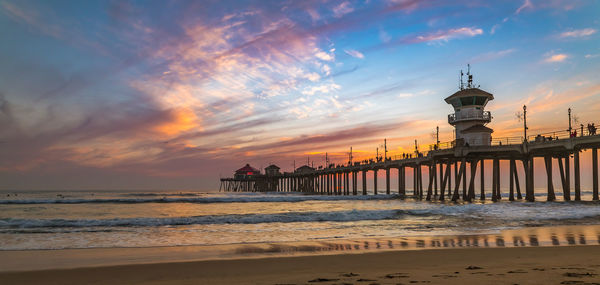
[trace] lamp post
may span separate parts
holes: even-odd
[[[572,132],[571,117],[571,108],[568,109],[569,122],[569,126],[568,131],[569,131],[569,135],[570,137]]]
[[[523,114],[524,130],[524,141],[527,141],[527,128],[528,130],[526,119],[527,109],[525,104],[523,107]]]

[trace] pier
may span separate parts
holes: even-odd
[[[492,138],[493,130],[485,126],[492,121],[492,114],[484,109],[487,103],[494,99],[493,95],[473,85],[473,76],[468,71],[467,82],[463,84],[462,73],[458,91],[444,100],[454,108],[454,113],[448,115],[448,123],[455,127],[455,141],[431,144],[427,152],[419,152],[415,142],[416,153],[396,159],[385,157],[365,162],[353,162],[351,157],[346,165],[329,165],[315,169],[305,165],[291,172],[268,171],[263,175],[233,178],[221,178],[221,191],[261,191],[300,192],[327,195],[368,195],[367,172],[373,172],[372,193],[398,194],[400,198],[411,197],[428,200],[472,201],[476,199],[498,201],[502,199],[501,190],[502,177],[509,177],[509,201],[524,199],[535,202],[534,160],[543,158],[547,181],[547,202],[556,200],[553,178],[553,166],[556,159],[560,175],[560,183],[565,201],[581,201],[581,165],[580,152],[589,150],[592,154],[592,200],[599,201],[598,184],[598,149],[600,145],[600,135],[596,135],[595,124],[587,129],[572,128],[569,108],[569,127],[561,130],[531,136],[527,135],[527,108],[523,107],[522,120],[524,124],[522,137]],[[407,169],[412,170],[412,193],[407,192]],[[378,187],[378,171],[385,172],[385,188]],[[484,174],[486,161],[491,162],[492,170],[491,179]],[[391,190],[391,179],[398,179],[397,189]],[[500,167],[501,162],[508,163],[508,172]],[[391,177],[391,169],[397,169],[396,178]],[[476,189],[475,179],[479,179],[479,189]],[[519,172],[523,172],[525,177],[519,177]],[[571,180],[575,186],[572,192]]]

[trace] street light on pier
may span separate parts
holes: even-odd
[[[568,127],[569,135],[570,137],[572,132],[572,128],[571,121],[572,123],[571,116],[571,108],[568,108],[569,124],[569,129]]]
[[[523,116],[524,120],[523,118],[524,124],[524,140],[527,141],[527,128],[528,130],[526,119],[527,109],[525,104],[523,107],[524,116],[523,114]]]

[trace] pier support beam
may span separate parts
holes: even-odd
[[[472,160],[470,164],[471,167],[469,187],[466,201],[467,201],[471,202],[475,197],[475,180],[477,169],[478,160]]]
[[[402,166],[398,168],[398,189],[400,198],[404,199],[406,194],[405,172],[405,168],[406,167]]]
[[[552,170],[552,157],[550,156],[546,156],[544,157],[547,175],[547,192],[548,190],[547,197],[547,201],[555,201],[556,199],[553,185]]]
[[[427,191],[426,201],[430,201],[433,193],[432,192],[433,185],[435,182],[436,181],[434,171],[435,173],[436,166],[434,162],[428,166],[429,171],[428,172],[429,181]]]
[[[480,170],[480,199],[481,201],[485,201],[485,174],[484,170],[485,160],[483,159],[481,159],[480,165],[481,163]]]
[[[389,195],[390,195],[390,168],[386,168],[386,194]]]
[[[343,172],[339,172],[338,175],[338,193],[339,195],[343,195],[343,188],[342,190],[343,184]]]
[[[516,164],[514,159],[510,159],[509,166],[509,201],[513,201],[515,200],[514,191],[515,180]]]
[[[580,178],[581,180],[580,171],[580,155],[579,150],[576,150],[574,154],[574,166],[575,194],[575,201],[581,201],[581,183]]]
[[[438,192],[437,173],[437,164],[434,159],[432,162],[432,164],[430,170],[431,171],[433,172],[434,196],[438,196]],[[430,173],[431,175],[431,172]]]
[[[440,193],[440,197],[444,195],[444,193],[442,193],[441,189],[444,182],[444,165],[443,163],[439,163],[439,177]]]
[[[443,176],[443,180],[441,184],[440,196],[439,199],[440,201],[444,201],[445,197],[445,191],[447,187],[448,189],[448,191],[451,192],[450,187],[448,186],[451,174],[451,163],[449,163],[446,165],[445,174],[441,175]],[[440,172],[443,173],[445,172]]]
[[[417,167],[418,170],[417,171],[418,177],[417,175],[418,193],[418,197],[419,199],[423,199],[423,189],[422,172],[422,167],[423,166],[419,165]]]
[[[345,185],[344,183],[345,193],[346,195],[350,195],[350,190],[349,185],[350,187],[349,178],[349,172],[346,172],[344,173],[345,177]]]
[[[378,170],[376,169],[373,170],[374,174],[374,179],[373,177],[374,185],[374,195],[377,195],[378,194],[377,183],[378,178],[377,175]]]
[[[526,160],[524,160],[524,166],[526,170],[525,173],[526,179],[525,177],[526,183],[526,200],[530,202],[534,202],[535,200],[534,185],[534,159],[535,158],[531,157]]]
[[[571,199],[571,191],[570,193],[571,188],[570,185],[571,187],[570,162],[570,155],[568,155],[565,159],[565,187],[563,191],[565,192],[565,201],[570,201]]]
[[[338,188],[338,174],[336,171],[333,175],[333,191],[335,195],[339,195]]]
[[[447,187],[448,191],[448,199],[452,199],[452,162],[450,162],[449,166],[451,174],[448,176],[447,184],[448,183]],[[454,170],[455,174],[454,175],[455,181],[457,181],[456,177],[458,176],[457,174],[458,170],[458,166],[457,162],[454,162]]]
[[[366,170],[363,170],[362,173],[362,193],[363,195],[367,195],[367,183]]]
[[[462,177],[465,170],[466,164],[466,160],[464,157],[461,162],[460,170],[457,169],[455,170],[458,170],[458,173],[456,173],[456,177],[457,177],[455,185],[454,193],[452,197],[452,201],[454,202],[458,200],[460,198],[459,191],[460,186]],[[458,162],[456,162],[455,165],[456,168],[458,166]]]
[[[357,177],[358,173],[357,171],[353,171],[352,174],[352,179],[353,195],[357,195],[358,194],[357,191],[358,187],[357,186]]]
[[[520,185],[519,178],[516,165],[516,160],[514,163],[514,171],[515,185],[517,194],[517,198],[518,200],[522,200],[522,197]]]
[[[418,177],[417,168],[415,165],[413,168],[412,166],[413,172],[413,197],[416,198],[417,198],[418,192],[418,184],[417,179]]]
[[[464,160],[465,165],[462,167],[466,167],[465,168],[462,173],[463,174],[462,179],[462,194],[463,200],[467,200],[466,197],[468,196],[467,191],[467,173],[466,166],[467,162],[465,161]]]
[[[499,175],[498,170],[498,159],[493,159],[492,164],[492,201],[494,202],[498,201],[498,191],[499,193],[498,186]]]
[[[595,201],[599,200],[599,196],[598,189],[599,191],[598,170],[598,152],[597,148],[592,148],[592,160],[593,166],[592,164],[593,190],[593,200]]]

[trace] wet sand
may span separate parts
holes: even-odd
[[[285,257],[164,263],[34,271],[10,272],[0,273],[0,283],[5,284],[424,284],[600,284],[600,245],[588,245],[586,246],[503,248],[479,248],[407,251],[390,251],[374,253]]]
[[[495,234],[436,236],[335,240],[292,243],[279,243],[139,248],[106,248],[51,250],[0,251],[0,284],[419,284],[423,283],[436,284],[600,284],[600,225],[579,226],[534,227],[503,231]]]

